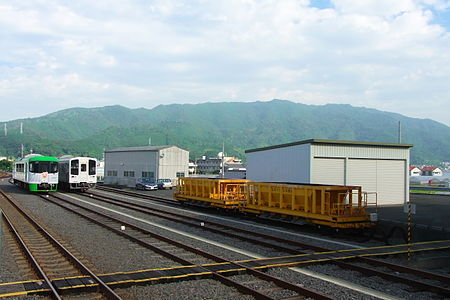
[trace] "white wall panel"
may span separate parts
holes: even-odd
[[[403,204],[407,198],[405,178],[406,167],[406,162],[403,160],[388,160],[366,159],[348,159],[348,185],[361,185],[364,192],[376,192],[379,205]]]
[[[342,185],[344,185],[345,173],[345,159],[341,158],[313,158],[312,165],[312,176],[311,183],[316,184]]]
[[[347,168],[347,178],[346,185],[353,185],[362,186],[362,190],[365,192],[377,192],[377,160],[369,159],[348,159]]]
[[[312,157],[341,157],[375,159],[405,159],[409,160],[409,148],[387,147],[374,146],[340,145],[318,144],[314,144],[312,147]]]
[[[405,201],[405,197],[406,195],[405,190],[406,186],[405,181],[405,172],[406,170],[405,161],[395,160],[377,160],[377,189],[378,201],[379,205],[403,204]]]
[[[310,180],[310,144],[306,144],[302,145],[297,145],[289,147],[270,149],[269,150],[246,153],[247,159],[247,179],[256,181],[275,182],[287,182],[308,183]]]
[[[126,151],[122,152],[105,152],[105,176],[104,180],[105,184],[115,184],[126,185],[131,187],[135,185],[136,179],[142,177],[142,172],[153,172],[156,176],[158,168],[157,151]],[[135,177],[124,177],[124,171],[135,171]],[[108,171],[111,170],[117,171],[117,177],[113,176],[108,176]]]
[[[176,179],[176,173],[183,173],[188,177],[189,152],[180,148],[176,147],[171,147],[160,150],[158,178],[162,179],[166,179],[166,178],[174,180]]]

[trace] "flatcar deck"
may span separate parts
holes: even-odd
[[[310,264],[335,260],[339,260],[350,259],[360,257],[369,257],[407,253],[408,251],[415,252],[450,249],[450,240],[436,241],[397,245],[343,250],[279,257],[256,259],[222,263],[186,266],[141,270],[129,272],[122,272],[99,275],[102,281],[106,283],[110,286],[120,286],[154,282],[166,282],[196,278],[208,277],[215,272],[222,274],[230,274],[245,271],[245,267],[262,270],[263,269],[278,267],[292,267],[304,264]],[[34,281],[29,281],[5,283],[0,283],[0,298],[15,296],[48,292],[49,288],[41,281],[36,280]],[[88,276],[78,276],[53,280],[52,283],[60,290],[90,289],[97,284]]]

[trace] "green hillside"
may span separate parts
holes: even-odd
[[[117,147],[147,145],[151,136],[152,145],[172,144],[191,151],[191,160],[205,154],[214,155],[220,151],[224,140],[227,154],[244,157],[244,150],[249,149],[313,138],[383,142],[397,142],[398,120],[402,125],[402,143],[414,144],[411,153],[411,163],[436,163],[450,160],[450,127],[431,120],[410,118],[402,115],[347,105],[326,105],[320,106],[300,104],[282,100],[275,100],[268,102],[183,104],[161,105],[152,109],[130,109],[120,106],[110,106],[98,108],[76,108],[68,109],[37,118],[25,119],[8,122],[8,136],[0,136],[0,155],[19,155],[21,142],[28,151],[31,147],[34,152],[52,155],[73,154],[101,157],[103,150]],[[19,134],[20,122],[23,122],[24,134]]]

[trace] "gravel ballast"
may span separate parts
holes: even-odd
[[[96,272],[101,273],[137,270],[141,269],[174,266],[178,264],[156,254],[86,220],[51,203],[32,195],[22,194],[14,196],[39,218],[52,232],[56,232],[72,248],[83,255],[85,260],[96,268]],[[142,299],[235,299],[241,296],[239,292],[214,280],[202,280],[140,286],[136,286],[122,290],[132,298]],[[218,242],[264,256],[277,256],[285,254],[225,236],[205,231],[199,228],[194,228],[123,208],[91,199],[88,201],[162,225],[193,235],[214,240]],[[386,281],[379,279],[374,280],[359,273],[347,271],[330,264],[331,265],[315,265],[308,267],[309,270],[363,284],[369,287],[400,297],[408,295],[412,298],[423,299],[434,296],[427,293],[416,293],[406,286],[388,283],[395,288],[386,291]],[[340,299],[375,299],[361,293],[286,269],[269,269],[269,274],[295,282],[309,288]],[[249,256],[206,243],[147,223],[121,216],[122,219],[146,228],[154,232],[201,249],[230,260],[237,260],[248,259]],[[305,238],[287,233],[281,233],[281,226],[279,236],[290,239],[297,239],[302,242],[309,243]],[[259,232],[275,235],[273,230],[261,228],[261,224],[256,223]],[[332,243],[321,242],[317,240],[312,240],[317,246],[331,248]],[[239,220],[241,228],[245,227],[250,230],[257,230],[250,224],[245,226],[246,221]],[[225,220],[229,217],[221,217],[228,225],[237,226],[235,222]],[[208,220],[218,221],[216,217],[201,216]],[[184,213],[199,216],[194,212],[182,212]],[[342,246],[333,245],[341,250]],[[78,198],[77,194],[69,194]]]

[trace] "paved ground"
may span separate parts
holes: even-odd
[[[423,224],[430,226],[442,227],[450,229],[450,196],[431,195],[421,194],[410,194],[410,201],[416,205],[416,214],[412,216],[414,223]],[[403,205],[398,206],[388,207],[383,207],[379,208],[379,218],[384,219],[393,220],[401,222],[407,222],[407,214],[403,212]]]
[[[417,240],[448,239],[450,238],[450,195],[438,195],[416,194],[410,194],[410,202],[416,205],[416,214],[412,215],[412,222],[414,225],[413,234]],[[403,212],[403,205],[398,206],[382,207],[378,208],[378,215],[380,222],[390,225],[398,225],[406,229],[407,219],[407,214]]]

